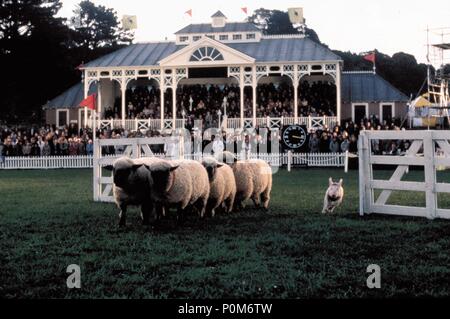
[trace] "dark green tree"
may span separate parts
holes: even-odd
[[[248,21],[252,23],[262,30],[264,34],[268,35],[281,34],[299,34],[300,30],[293,27],[292,23],[290,22],[289,17],[287,11],[271,10],[262,8],[255,10],[252,16],[248,17]],[[316,32],[306,26],[305,29],[305,35],[309,37],[312,40],[318,43],[321,43],[318,36]]]
[[[74,11],[74,14],[70,21],[71,28],[75,31],[73,38],[73,45],[93,51],[103,48],[116,48],[121,45],[130,44],[134,37],[134,31],[126,31],[121,27],[115,10],[111,8],[107,8],[101,5],[96,5],[88,0],[84,0],[79,3]]]
[[[37,122],[40,107],[43,103],[66,83],[66,73],[70,69],[67,57],[66,42],[68,33],[68,29],[64,23],[64,19],[54,17],[61,7],[60,0],[5,0],[0,3],[0,65],[3,75],[0,79],[0,86],[2,90],[0,97],[1,112],[0,117],[14,117],[25,120],[28,115],[35,114],[33,120]]]

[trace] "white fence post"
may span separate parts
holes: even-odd
[[[287,169],[289,173],[291,171],[292,155],[292,151],[289,150],[288,153],[288,158]]]
[[[347,173],[348,173],[349,156],[349,151],[348,150],[345,152],[345,156],[344,161],[345,161],[344,168],[344,172]]]

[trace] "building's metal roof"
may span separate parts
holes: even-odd
[[[222,27],[213,27],[211,23],[191,24],[183,28],[174,34],[194,34],[217,33],[240,32],[261,32],[254,24],[247,22],[228,22]]]
[[[84,65],[85,68],[94,67],[109,67],[126,66],[124,67],[133,66],[153,66],[157,65],[158,61],[168,56],[185,46],[178,46],[173,42],[153,42],[151,43],[139,43],[130,45],[108,54],[90,62]]]
[[[342,78],[342,100],[349,103],[353,102],[407,102],[409,98],[392,85],[377,74],[373,74],[373,72],[344,72]]]
[[[258,42],[236,43],[229,43],[223,44],[254,58],[257,62],[322,61],[340,61],[341,58],[325,47],[316,43],[308,38],[263,38]],[[120,67],[157,66],[159,61],[167,57],[177,51],[185,47],[185,45],[177,45],[173,42],[157,42],[153,43],[141,43],[133,44],[92,61],[84,65],[85,68],[104,67]]]
[[[211,16],[213,18],[218,17],[222,17],[226,18],[226,16],[219,10]]]
[[[66,91],[49,101],[44,105],[44,109],[52,109],[73,108],[78,108],[79,104],[84,98],[84,89],[82,83],[78,83],[70,88]],[[93,83],[90,88],[89,93],[90,94],[97,92],[97,84]]]
[[[324,46],[320,45],[308,38],[264,38],[259,41],[261,42],[237,43],[227,43],[228,46],[245,54],[254,58],[255,58],[256,62],[274,62],[325,61],[338,61],[342,60],[340,57]]]

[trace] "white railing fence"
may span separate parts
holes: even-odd
[[[294,117],[260,117],[256,118],[256,125],[260,127],[267,127],[270,129],[279,129],[284,125],[298,124],[307,126],[308,130],[313,129],[321,129],[325,126],[332,128],[337,122],[337,117],[324,116],[322,117],[315,117],[310,116],[306,117],[298,117],[297,122]],[[131,131],[144,130],[161,130],[161,119],[124,119],[126,120],[117,119],[97,120],[97,127],[101,129],[116,129],[124,127],[126,129]],[[173,119],[164,119],[162,123],[164,130],[168,130],[185,127],[186,120],[182,119],[176,119],[174,124]],[[241,118],[221,118],[221,126],[224,128],[233,129],[237,129],[241,128]],[[253,128],[253,118],[244,118],[243,121],[244,128]],[[202,120],[194,120],[194,126],[200,129],[204,126]]]
[[[247,158],[254,159],[262,159],[274,166],[286,166],[289,168],[295,166],[322,167],[344,167],[347,172],[348,166],[348,153],[258,153],[253,154],[249,154]],[[76,156],[55,156],[33,157],[5,157],[0,160],[0,169],[48,169],[71,168],[92,168],[94,163],[92,155],[78,155]],[[185,154],[183,158],[197,160],[201,160],[205,154],[199,153],[193,154]],[[163,153],[153,153],[152,156],[163,158],[169,158]],[[123,155],[122,153],[117,155],[103,155],[103,157],[113,159]],[[242,153],[236,155],[240,159],[245,159],[245,155]]]
[[[55,156],[33,157],[5,157],[2,159],[0,159],[0,169],[46,169],[69,168],[93,168],[93,156],[89,155],[81,155],[79,156]]]
[[[426,217],[430,219],[439,218],[450,219],[450,209],[439,207],[438,194],[450,193],[450,182],[437,180],[437,169],[450,166],[450,131],[362,131],[358,141],[359,159],[359,177],[360,215],[376,213],[381,214]],[[373,140],[406,140],[411,141],[410,147],[403,156],[382,155],[373,155],[371,147]],[[425,207],[415,206],[405,204],[395,205],[390,201],[393,191],[401,192],[410,191],[418,192],[425,195]],[[386,165],[390,166],[395,165],[397,166],[390,179],[375,179],[373,173],[373,165],[381,166]],[[424,181],[402,181],[403,176],[409,172],[409,166],[418,166],[423,168],[424,174]],[[419,153],[423,149],[423,154]]]

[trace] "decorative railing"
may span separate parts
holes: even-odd
[[[248,159],[262,159],[274,166],[280,166],[287,165],[289,169],[292,166],[327,167],[347,167],[348,157],[348,153],[289,153],[257,153],[248,155]],[[6,157],[0,158],[0,169],[48,169],[71,168],[93,168],[93,156],[89,155],[78,155],[76,156],[55,156],[33,157]],[[188,159],[199,160],[205,155],[201,153],[194,154],[185,154],[184,158]],[[104,155],[103,157],[115,158],[123,155],[119,154],[117,155]],[[166,154],[158,153],[152,155],[158,157],[165,158]],[[236,154],[239,159],[245,159],[245,153]]]
[[[306,125],[308,129],[321,129],[326,126],[330,128],[337,124],[337,117],[331,117],[327,116],[319,117],[298,117],[296,122],[295,117],[268,117],[256,118],[256,127],[267,127],[270,129],[280,129],[282,126],[295,124]],[[98,120],[97,124],[97,128],[104,129],[111,129],[124,128],[131,131],[144,130],[161,130],[161,119],[127,119],[123,120],[119,119],[111,119],[109,120]],[[173,119],[163,119],[162,124],[164,130],[171,130],[177,128],[184,128],[186,124],[186,119],[176,119],[174,124]],[[229,129],[236,129],[241,128],[241,118],[221,118],[221,127]],[[254,118],[243,118],[243,127],[249,129],[254,127]],[[194,120],[194,126],[200,129],[204,127],[202,120]]]

